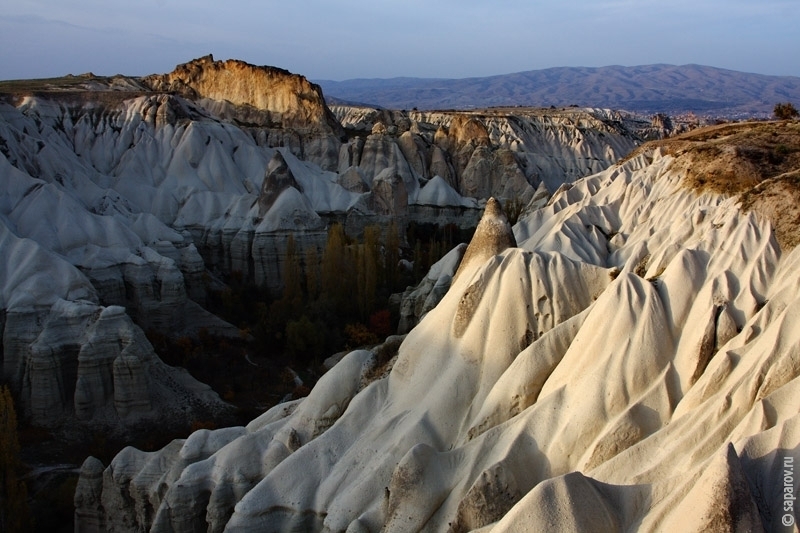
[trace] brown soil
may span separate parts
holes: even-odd
[[[800,244],[800,169],[764,181],[759,185],[741,195],[743,209],[748,210],[754,210],[769,218],[775,228],[776,236],[783,250],[788,250]]]
[[[775,228],[778,241],[785,251],[800,243],[800,121],[774,121],[724,124],[700,129],[664,140],[646,144],[635,152],[649,151],[657,147],[676,158],[673,168],[684,174],[684,185],[698,192],[711,192],[740,197],[744,211],[754,210],[769,219]]]
[[[744,193],[763,181],[800,168],[800,122],[783,121],[779,122],[756,122],[727,124],[700,129],[656,143],[669,154],[677,156],[679,168],[686,171],[685,184],[699,192],[708,191],[732,195]]]

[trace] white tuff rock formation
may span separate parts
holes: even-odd
[[[341,148],[339,172],[354,166],[371,176],[387,167],[405,179],[410,174],[423,181],[438,177],[465,198],[485,199],[489,197],[510,198],[521,196],[526,200],[542,182],[553,192],[562,184],[604,169],[631,151],[637,144],[639,136],[649,125],[606,110],[586,109],[504,109],[500,110],[444,112],[392,111],[350,106],[333,106],[332,111],[348,131],[360,133]],[[408,203],[424,203],[411,194]],[[361,139],[366,130],[372,133]]]
[[[492,203],[475,241],[483,253],[464,260],[449,292],[399,344],[349,353],[323,377],[307,398],[277,406],[244,427],[198,432],[153,454],[126,448],[104,471],[101,508],[96,507],[96,465],[88,465],[75,501],[91,503],[78,508],[78,530],[100,522],[113,531],[346,531],[562,531],[767,530],[777,527],[783,513],[783,460],[797,455],[800,438],[800,367],[797,362],[800,339],[800,248],[781,250],[770,223],[755,212],[745,213],[735,198],[690,190],[680,159],[652,148],[622,164],[562,188],[547,205],[522,218],[511,235]]]
[[[68,426],[77,420],[121,431],[165,419],[181,420],[204,417],[229,409],[208,387],[192,379],[184,370],[168,367],[158,359],[140,327],[133,324],[131,315],[144,327],[192,331],[205,326],[221,333],[233,329],[189,299],[191,281],[202,272],[202,261],[193,245],[150,215],[131,212],[127,203],[112,191],[100,189],[90,178],[92,171],[85,166],[68,167],[77,155],[60,157],[67,152],[61,142],[43,143],[36,157],[25,148],[28,143],[38,143],[26,128],[35,126],[24,119],[0,121],[6,152],[0,156],[0,168],[5,188],[0,205],[0,315],[3,375],[18,395],[22,416],[34,424],[55,428]],[[10,155],[23,170],[38,169],[39,179],[10,164]],[[128,315],[120,305],[130,306]]]

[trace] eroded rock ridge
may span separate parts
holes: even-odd
[[[115,530],[190,531],[205,527],[213,531],[467,531],[482,528],[495,533],[523,530],[770,530],[778,527],[783,513],[783,460],[796,457],[800,431],[800,367],[794,363],[800,343],[800,248],[779,245],[772,222],[760,212],[743,210],[739,196],[694,190],[682,156],[652,145],[621,164],[560,188],[548,202],[522,216],[509,235],[507,222],[490,200],[482,222],[498,231],[477,233],[479,253],[470,253],[439,303],[404,337],[375,348],[350,352],[322,378],[307,398],[277,406],[244,427],[200,431],[153,454],[127,448],[105,470],[101,488],[94,463],[86,465],[80,502],[102,492],[102,507],[80,506],[77,516]],[[436,264],[429,277],[433,285],[454,274],[461,250]]]

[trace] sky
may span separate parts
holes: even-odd
[[[451,78],[478,77],[563,66],[597,67],[610,65],[697,64],[763,74],[800,76],[800,1],[794,0],[366,0],[22,0],[0,0],[0,79],[42,78],[90,72],[99,75],[127,74],[132,76],[169,72],[178,64],[212,53],[216,59],[240,59],[254,64],[280,67],[316,80],[340,80],[356,78],[428,77]]]

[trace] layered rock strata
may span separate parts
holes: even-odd
[[[398,174],[411,171],[423,182],[438,175],[463,197],[482,199],[492,196],[503,199],[521,197],[526,203],[534,190],[543,182],[552,193],[563,183],[600,171],[630,152],[649,131],[650,123],[605,110],[585,109],[509,109],[468,112],[456,111],[444,112],[392,111],[333,105],[332,110],[348,131],[357,133],[341,151],[339,171],[343,172],[352,165],[370,174],[376,145],[382,147],[383,153],[392,153],[386,146],[390,141],[404,157],[403,165],[395,164]]]

